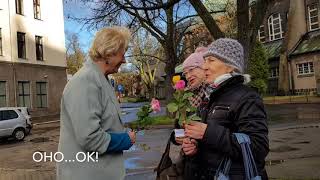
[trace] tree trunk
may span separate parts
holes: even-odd
[[[221,30],[214,19],[213,18],[208,10],[207,10],[202,1],[198,0],[189,0],[189,1],[193,7],[199,15],[206,26],[208,30],[215,40],[216,39],[225,37],[225,35]]]
[[[152,84],[148,89],[149,99],[151,100],[153,98],[157,98],[156,96],[155,89],[155,88]]]
[[[252,51],[255,47],[257,39],[258,31],[258,30],[263,22],[267,11],[270,4],[272,4],[274,0],[257,0],[255,4],[256,5],[251,6],[252,10],[251,11],[251,18],[249,26],[250,26],[250,34],[249,32],[250,43],[248,53],[249,51],[249,57],[247,58],[250,58]]]
[[[280,50],[279,70],[278,89],[280,95],[284,95],[288,93],[289,91],[289,74],[288,59],[287,59],[289,51],[292,48],[289,48],[290,38],[290,36],[293,30],[297,31],[296,30],[295,28],[296,25],[294,21],[294,12],[296,8],[294,2],[293,5],[291,1],[289,1],[289,8],[287,24],[287,29],[285,33],[284,38],[282,41],[282,46]]]
[[[173,49],[169,46],[168,45],[165,49],[166,54],[166,58],[167,62],[165,67],[165,71],[166,75],[165,82],[166,88],[165,86],[166,97],[166,101],[167,103],[172,100],[174,91],[172,84],[172,78],[175,73],[174,69],[176,64],[174,62],[178,61],[177,60],[177,57],[176,57]]]
[[[175,32],[175,28],[173,16],[173,7],[170,8],[166,10],[167,20],[167,37],[165,41],[164,52],[165,50],[166,62],[167,62],[165,67],[166,77],[165,81],[166,87],[166,101],[167,103],[172,100],[173,96],[174,90],[172,86],[172,76],[174,75],[175,71],[174,71],[176,63],[178,62],[178,56],[177,58],[175,39],[176,41]]]
[[[237,14],[238,30],[238,34],[237,38],[238,40],[242,45],[244,49],[244,60],[245,70],[247,69],[247,65],[249,54],[250,45],[249,20],[249,0],[237,0]]]
[[[280,95],[284,95],[288,93],[289,91],[289,74],[288,65],[287,56],[287,52],[284,52],[280,54],[279,67],[279,74],[278,89],[280,93]]]

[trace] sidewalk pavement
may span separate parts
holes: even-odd
[[[56,178],[55,172],[54,172],[51,170],[41,170],[23,169],[0,169],[0,180],[55,180]]]
[[[312,123],[308,124],[283,126],[271,126],[269,138],[270,140],[270,152],[267,158],[266,167],[270,179],[320,179],[320,140],[320,123]],[[137,136],[137,143],[133,148],[126,152],[124,154],[126,160],[125,164],[127,168],[127,175],[125,180],[155,180],[155,174],[153,170],[157,165],[165,148],[171,129],[155,129],[153,130],[147,130]],[[55,180],[55,172],[52,167],[50,170],[45,169],[18,169],[0,168],[0,180]],[[179,146],[172,146],[173,150],[170,154],[174,162],[174,160],[180,148]],[[21,159],[22,164],[24,159]]]
[[[270,179],[320,179],[320,140],[319,142],[320,134],[320,123],[312,123],[306,124],[284,126],[280,127],[278,126],[274,126],[270,127],[270,132],[269,136],[270,142],[270,152],[267,158],[266,163],[266,168]],[[149,180],[154,180],[156,175],[153,171],[157,164],[155,161],[153,168],[149,168],[143,172],[141,167],[132,172],[128,172],[126,180],[138,180],[142,179]],[[163,150],[165,145],[162,146]],[[143,155],[145,155],[149,152],[147,152]]]

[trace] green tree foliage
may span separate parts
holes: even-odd
[[[252,81],[248,84],[252,87],[258,90],[259,93],[262,94],[266,93],[267,89],[267,84],[269,76],[269,69],[268,60],[266,52],[264,48],[260,42],[256,42],[256,46],[254,48],[252,52],[252,56],[250,58],[248,64],[248,72],[251,76]]]

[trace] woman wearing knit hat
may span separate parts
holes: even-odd
[[[188,56],[185,60],[182,65],[183,67],[183,73],[186,78],[187,82],[188,80],[188,85],[187,89],[188,89],[193,92],[194,96],[193,95],[190,99],[191,104],[199,110],[203,107],[202,102],[205,92],[206,88],[205,77],[205,72],[203,68],[202,67],[204,63],[204,59],[203,57],[204,53],[208,50],[206,47],[198,47],[195,51],[195,52]],[[196,162],[197,160],[196,158],[188,156],[184,156],[184,172],[183,176],[184,180],[191,180],[195,178],[194,173],[198,166]],[[177,138],[171,137],[172,140],[175,144],[180,145],[183,143],[183,138]],[[188,138],[189,141],[192,142],[191,141],[195,142],[195,139],[191,140]]]
[[[207,49],[206,47],[200,47],[195,50],[196,51],[186,58],[186,59],[183,63],[183,73],[185,76],[188,82],[188,89],[192,91],[193,91],[194,95],[190,100],[191,100],[191,104],[196,107],[198,107],[202,101],[202,98],[204,94],[205,86],[205,72],[203,68],[202,67],[204,63],[204,59],[203,56]]]
[[[182,147],[186,155],[197,157],[200,166],[197,173],[195,173],[196,179],[213,179],[219,165],[224,158],[228,157],[233,161],[229,173],[229,178],[238,180],[245,179],[245,170],[243,162],[241,148],[233,134],[234,133],[243,133],[249,136],[251,143],[251,150],[257,166],[258,172],[262,179],[268,179],[265,169],[265,159],[269,151],[267,117],[263,102],[259,94],[245,85],[249,80],[248,75],[243,75],[244,69],[243,47],[238,41],[226,38],[222,38],[217,40],[210,45],[204,55],[205,61],[203,67],[206,77],[206,82],[209,84],[205,94],[209,101],[205,112],[201,112],[202,122],[193,122],[185,126],[185,135],[189,137],[197,140],[197,143],[193,143],[184,139]]]

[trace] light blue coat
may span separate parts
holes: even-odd
[[[124,159],[122,153],[117,153],[109,154],[105,153],[111,138],[109,132],[124,132],[124,128],[120,118],[120,107],[115,95],[114,91],[111,85],[99,68],[92,60],[88,60],[84,65],[67,84],[64,90],[61,102],[61,108],[60,137],[58,151],[64,155],[64,161],[57,163],[57,180],[122,180],[125,176]],[[91,161],[89,162],[65,162],[65,160],[76,160],[77,152],[99,152],[98,162]],[[78,159],[83,160],[83,155],[78,153]]]

